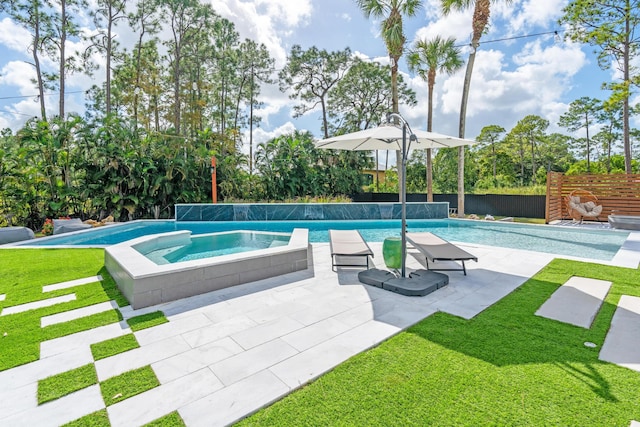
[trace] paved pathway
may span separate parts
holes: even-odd
[[[313,267],[308,270],[235,287],[150,308],[134,311],[127,307],[120,309],[125,318],[161,309],[169,319],[168,323],[135,333],[141,347],[97,362],[93,361],[88,345],[131,332],[124,323],[111,325],[41,343],[41,360],[0,373],[0,425],[60,425],[106,406],[96,385],[38,407],[36,399],[37,380],[94,362],[100,381],[141,366],[150,365],[162,384],[158,387],[106,408],[113,426],[136,426],[149,422],[176,410],[189,426],[230,424],[284,396],[356,354],[376,345],[437,311],[441,311],[469,319],[514,290],[551,260],[553,256],[539,253],[465,244],[460,246],[479,257],[479,263],[471,263],[467,277],[460,272],[450,272],[450,285],[425,297],[406,297],[361,284],[357,280],[358,269],[340,269],[337,273],[332,271],[328,244],[313,244]],[[417,252],[409,250],[408,270],[424,267]],[[375,265],[383,268],[381,243],[372,243]]]

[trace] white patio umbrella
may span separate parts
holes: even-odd
[[[316,141],[314,146],[324,149],[359,150],[363,151],[376,150],[397,150],[401,151],[402,169],[400,187],[400,191],[402,206],[402,223],[401,235],[402,253],[401,258],[402,262],[401,277],[405,278],[406,274],[406,165],[410,149],[445,148],[476,144],[475,141],[420,130],[413,132],[404,118],[396,113],[392,113],[387,116],[388,123],[391,119],[397,119],[402,125],[384,124],[377,127]]]

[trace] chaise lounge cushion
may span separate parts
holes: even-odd
[[[12,243],[14,242],[32,239],[36,238],[35,237],[34,232],[30,229],[26,227],[13,226],[9,227],[4,227],[0,228],[0,244]]]
[[[93,227],[89,224],[85,224],[78,218],[73,219],[53,219],[53,235],[59,234],[81,230],[91,228]]]

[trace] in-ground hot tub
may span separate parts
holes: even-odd
[[[145,307],[288,273],[309,268],[308,230],[295,228],[286,242],[286,234],[251,231],[239,231],[215,233],[192,237],[190,231],[181,231],[145,236],[105,248],[105,266],[116,282],[119,288],[134,309]],[[228,247],[219,247],[221,241]]]

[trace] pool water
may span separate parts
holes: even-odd
[[[546,225],[535,225],[451,219],[440,220],[407,220],[407,227],[410,232],[429,231],[449,241],[481,244],[509,248],[530,250],[560,255],[567,255],[602,260],[612,260],[628,236],[628,232],[613,230],[599,230]],[[251,230],[291,233],[294,228],[309,228],[309,242],[328,242],[328,229],[358,229],[367,242],[382,242],[387,237],[400,236],[400,220],[320,221],[265,221],[217,222],[187,222],[142,220],[118,225],[108,226],[72,235],[65,235],[25,242],[24,245],[49,246],[53,245],[86,246],[107,246],[145,235],[182,230],[190,230],[195,235],[222,231]]]
[[[192,237],[190,243],[185,245],[156,249],[149,252],[143,251],[136,249],[152,261],[159,265],[163,265],[169,263],[175,263],[251,251],[281,246],[285,246],[289,243],[290,235],[280,234],[271,234],[247,232],[240,232],[236,233],[230,233]]]

